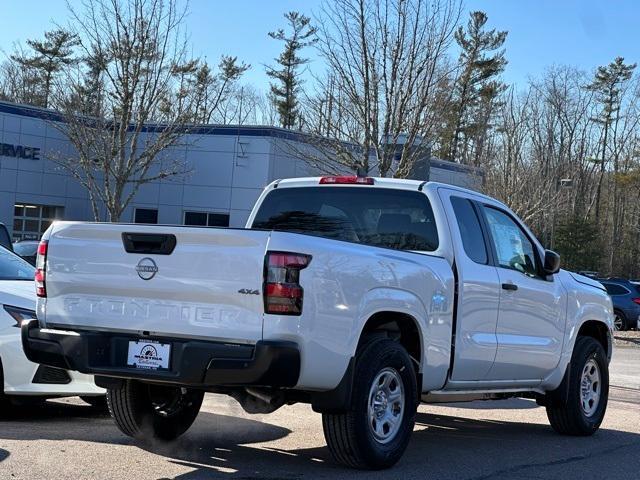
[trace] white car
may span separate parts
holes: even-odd
[[[0,386],[0,404],[13,397],[24,396],[49,398],[80,395],[88,404],[97,405],[104,401],[104,390],[96,386],[92,376],[36,364],[27,359],[23,351],[21,341],[20,324],[23,320],[35,318],[35,309],[36,299],[33,279],[35,270],[31,265],[3,247],[0,247]]]

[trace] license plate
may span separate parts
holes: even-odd
[[[169,360],[171,345],[167,343],[162,343],[155,341],[138,340],[129,342],[127,364],[136,368],[145,369],[169,369]]]

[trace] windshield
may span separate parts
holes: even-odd
[[[253,223],[253,228],[275,230],[299,233],[399,250],[426,251],[434,251],[438,246],[438,236],[431,206],[425,194],[415,191],[360,187],[320,187],[284,188],[271,191],[264,200]]]
[[[35,272],[35,268],[18,256],[0,246],[0,280],[33,280]]]

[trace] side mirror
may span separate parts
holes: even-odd
[[[549,250],[545,250],[543,269],[544,273],[548,275],[552,275],[556,273],[560,270],[560,256],[556,252]]]

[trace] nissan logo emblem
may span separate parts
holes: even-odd
[[[158,267],[153,259],[146,257],[139,261],[136,267],[137,272],[139,277],[144,280],[151,280],[155,276],[158,271]]]

